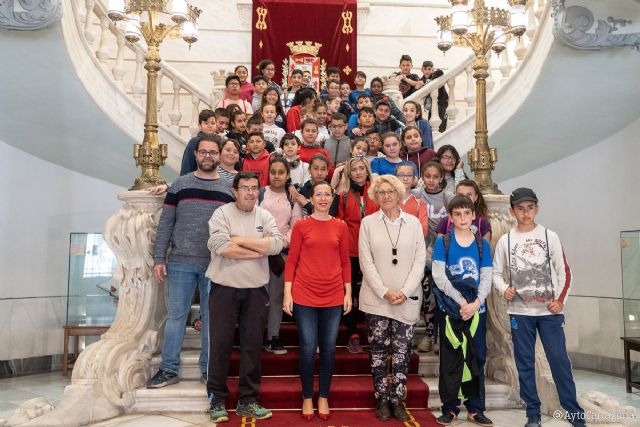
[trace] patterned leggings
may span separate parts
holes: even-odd
[[[371,314],[367,314],[369,347],[371,367],[376,400],[384,399],[396,403],[402,402],[406,389],[407,376],[411,354],[411,343],[414,333],[414,326],[386,317]],[[391,356],[391,381],[388,377],[388,356]]]
[[[423,290],[422,311],[423,312],[426,325],[426,336],[434,340],[438,337],[438,329],[435,322],[436,318],[436,305],[435,296],[432,289],[436,285],[433,280],[431,271],[429,269],[425,269],[425,275],[423,279],[422,286]]]

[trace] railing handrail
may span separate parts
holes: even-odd
[[[460,62],[448,70],[441,76],[436,79],[431,81],[427,84],[404,99],[404,102],[411,101],[416,102],[426,97],[434,91],[445,85],[449,80],[458,76],[472,63],[475,57],[475,54],[470,54],[465,60]]]
[[[161,61],[160,65],[163,75],[168,77],[172,80],[177,80],[186,91],[196,95],[202,103],[210,107],[211,100],[210,96],[205,93],[190,80],[185,76],[165,61]],[[147,47],[143,42],[139,41],[139,42],[129,44],[132,50],[133,50],[137,53],[147,54]],[[107,9],[103,3],[103,0],[96,0],[94,11],[96,8],[103,17],[108,19],[107,13]],[[109,19],[109,28],[113,34],[117,36],[122,30],[119,28]]]

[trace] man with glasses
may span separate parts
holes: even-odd
[[[211,135],[204,134],[197,141],[194,152],[197,165],[196,171],[179,177],[168,189],[160,219],[153,251],[154,265],[154,275],[160,284],[166,284],[167,309],[168,313],[165,328],[160,369],[147,383],[147,388],[158,388],[179,382],[180,355],[185,331],[185,326],[196,287],[199,286],[202,304],[200,310],[203,327],[201,335],[201,348],[199,363],[202,381],[206,380],[209,344],[208,339],[208,306],[209,282],[204,275],[209,263],[210,255],[207,243],[209,236],[207,226],[210,217],[217,208],[234,200],[226,181],[221,179],[216,170],[221,149],[221,143]]]
[[[236,203],[230,203],[215,211],[209,222],[210,237],[207,245],[211,252],[211,261],[205,275],[213,281],[209,302],[210,322],[210,355],[207,386],[211,421],[215,423],[223,422],[229,419],[224,403],[228,395],[227,378],[237,325],[240,345],[240,358],[237,415],[262,419],[271,418],[272,412],[258,404],[258,393],[261,380],[261,369],[260,358],[262,351],[263,334],[268,314],[269,302],[266,286],[269,280],[268,255],[279,255],[286,241],[278,229],[274,217],[266,210],[255,205],[261,187],[256,173],[244,171],[237,174],[233,182],[233,192],[236,198]]]

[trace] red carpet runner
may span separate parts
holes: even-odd
[[[263,426],[285,426],[289,427],[301,425],[316,426],[361,426],[372,427],[380,425],[435,426],[434,416],[426,409],[428,400],[428,388],[417,374],[419,361],[416,354],[412,355],[409,372],[407,397],[405,404],[413,415],[413,420],[404,424],[396,420],[382,423],[377,420],[374,413],[375,403],[367,347],[364,354],[350,354],[345,347],[347,341],[346,330],[342,325],[339,333],[335,367],[331,390],[330,404],[334,411],[330,420],[324,422],[317,417],[309,424],[300,417],[299,410],[301,403],[301,388],[298,373],[298,337],[295,323],[282,323],[280,335],[281,342],[288,348],[288,355],[276,355],[266,352],[262,353],[262,382],[260,392],[260,401],[265,407],[275,410],[290,410],[274,412],[273,420],[258,421],[244,420],[230,412],[231,418],[227,425]],[[230,393],[227,408],[235,408],[237,395],[237,379],[239,364],[239,354],[237,350],[233,354],[229,375],[236,378],[228,378]],[[361,340],[366,344],[366,325],[359,325]]]
[[[303,420],[297,411],[286,411],[274,412],[274,418],[262,421],[251,418],[238,417],[234,414],[230,413],[230,424],[245,427],[297,427],[301,426],[316,427],[392,427],[396,426],[417,427],[434,427],[438,426],[432,413],[425,409],[413,409],[408,411],[411,418],[408,422],[403,423],[394,419],[384,422],[377,419],[373,410],[347,410],[333,411],[330,419],[326,421],[320,420],[317,416],[310,422]]]

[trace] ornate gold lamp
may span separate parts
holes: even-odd
[[[438,48],[445,53],[453,45],[471,48],[475,54],[473,68],[476,81],[476,114],[475,147],[468,152],[469,165],[483,194],[501,194],[490,176],[498,160],[496,148],[489,148],[486,109],[486,80],[489,76],[487,54],[491,49],[499,55],[506,47],[508,35],[521,36],[526,32],[526,0],[450,0],[453,9],[451,14],[435,18],[439,28]]]
[[[157,108],[157,74],[160,69],[160,61],[159,46],[167,35],[174,30],[179,30],[182,38],[190,45],[198,40],[198,33],[197,22],[201,10],[188,4],[185,0],[109,0],[108,15],[114,22],[124,21],[125,40],[135,44],[143,37],[148,47],[145,57],[145,68],[147,72],[147,83],[146,114],[144,128],[144,136],[142,144],[134,144],[133,155],[137,165],[142,167],[141,177],[137,178],[131,190],[139,190],[166,183],[159,175],[159,169],[165,162],[168,152],[166,144],[159,144],[158,137]],[[161,15],[170,15],[171,21],[167,24],[161,22]]]

